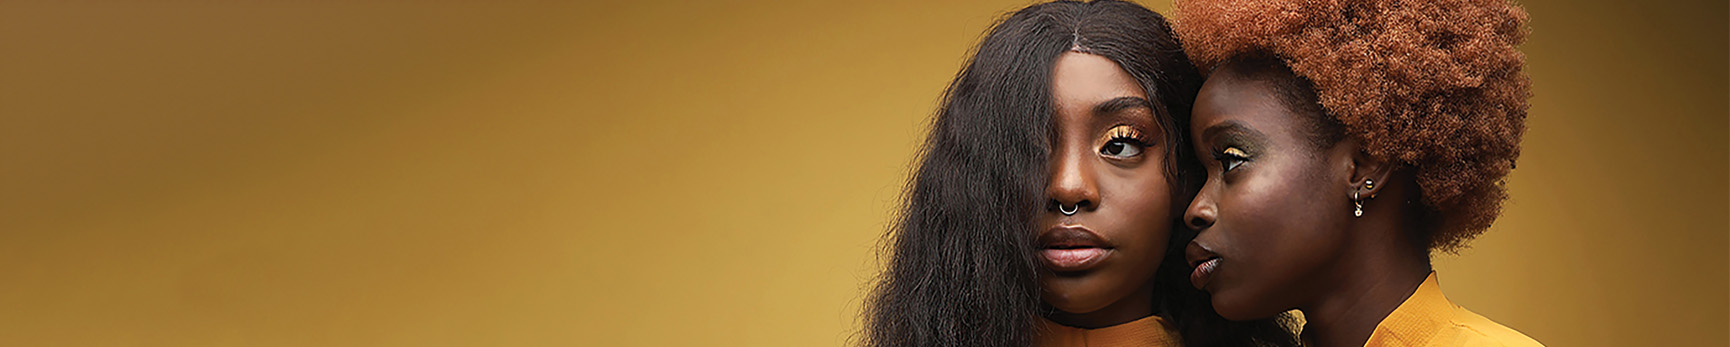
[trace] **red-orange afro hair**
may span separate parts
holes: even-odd
[[[1177,0],[1174,29],[1193,63],[1205,72],[1242,55],[1270,54],[1286,63],[1294,73],[1310,81],[1325,112],[1343,127],[1345,135],[1362,141],[1368,155],[1412,167],[1426,204],[1441,223],[1428,232],[1428,248],[1451,252],[1488,228],[1500,212],[1501,202],[1507,197],[1502,183],[1519,154],[1531,83],[1523,71],[1524,55],[1515,47],[1525,41],[1527,13],[1505,0]]]

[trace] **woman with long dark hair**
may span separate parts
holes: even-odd
[[[864,344],[876,346],[1177,345],[1289,345],[1296,342],[1277,319],[1232,324],[1212,313],[1202,292],[1189,287],[1181,250],[1192,235],[1178,223],[1199,178],[1184,135],[1190,106],[1202,81],[1159,14],[1132,3],[1108,0],[1082,3],[1067,1],[1039,4],[1017,11],[994,26],[946,92],[908,186],[899,218],[888,241],[888,265],[868,303]]]
[[[1489,228],[1506,196],[1502,183],[1519,154],[1530,88],[1518,46],[1525,38],[1526,13],[1508,0],[1178,0],[1178,32],[1191,59],[1209,73],[1192,113],[1192,136],[1208,173],[1206,182],[1186,212],[1190,226],[1201,231],[1187,249],[1194,285],[1211,293],[1214,308],[1227,319],[1259,319],[1301,309],[1306,322],[1302,330],[1307,346],[1536,346],[1537,341],[1452,303],[1441,292],[1429,255],[1456,249]]]

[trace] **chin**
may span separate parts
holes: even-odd
[[[1099,310],[1110,304],[1107,302],[1095,302],[1100,300],[1095,300],[1104,295],[1095,291],[1081,290],[1065,290],[1059,286],[1047,286],[1042,289],[1046,292],[1042,295],[1042,300],[1051,307],[1063,312],[1073,314],[1084,314]]]
[[[1217,297],[1213,301],[1213,306],[1218,314],[1225,319],[1233,321],[1246,321],[1255,319],[1253,316],[1248,314],[1227,302],[1225,302]]]
[[[1070,300],[1065,298],[1065,296],[1057,294],[1047,294],[1044,299],[1051,307],[1063,312],[1073,314],[1083,314],[1099,310],[1106,305],[1087,302],[1084,300]],[[1079,296],[1084,297],[1087,295],[1073,295],[1067,297],[1074,297]]]
[[[1246,321],[1263,319],[1272,317],[1283,311],[1272,311],[1260,308],[1250,300],[1236,296],[1234,291],[1221,290],[1211,296],[1211,302],[1214,309],[1220,316],[1232,321]]]

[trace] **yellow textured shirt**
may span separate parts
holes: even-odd
[[[1452,303],[1441,292],[1435,272],[1431,273],[1413,294],[1378,324],[1365,346],[1543,346],[1536,341],[1517,331],[1497,323]]]
[[[1046,347],[1093,346],[1149,346],[1154,347],[1181,346],[1180,336],[1169,323],[1157,315],[1117,325],[1095,329],[1087,329],[1071,327],[1058,324],[1047,319],[1040,319],[1040,329],[1036,333],[1034,346]]]

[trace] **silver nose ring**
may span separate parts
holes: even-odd
[[[1059,203],[1059,209],[1062,214],[1066,216],[1071,216],[1075,214],[1079,211],[1079,204],[1074,205],[1073,209],[1066,208],[1066,205]]]

